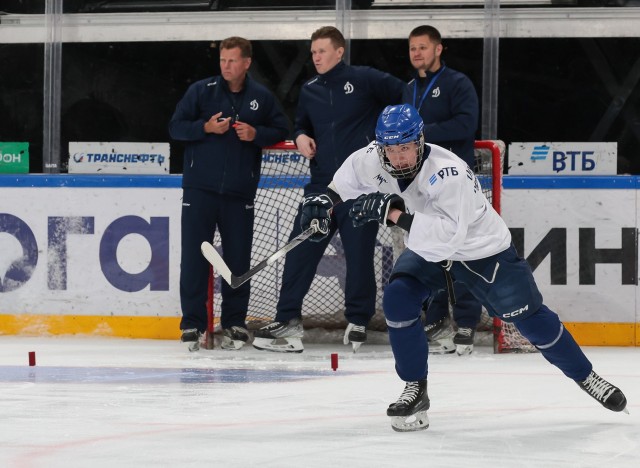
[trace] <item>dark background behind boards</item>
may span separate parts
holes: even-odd
[[[640,49],[640,38],[611,38],[587,39],[566,38],[562,39],[501,39],[498,102],[498,137],[507,143],[525,141],[618,141],[618,173],[640,173],[640,86],[633,76]],[[173,42],[137,43],[64,43],[62,49],[62,162],[66,165],[68,141],[138,141],[171,143],[171,173],[181,173],[183,144],[169,140],[167,125],[176,104],[192,82],[219,73],[217,44],[208,42]],[[0,141],[30,141],[31,172],[42,172],[43,44],[1,44],[0,49]],[[254,58],[250,74],[277,94],[292,122],[300,86],[316,73],[310,59],[308,41],[254,41]],[[408,81],[411,72],[406,40],[353,40],[350,60],[355,65],[370,65]],[[472,79],[480,97],[482,82],[482,39],[445,40],[444,58],[448,65],[465,73]],[[620,92],[628,93],[626,100],[619,97]]]

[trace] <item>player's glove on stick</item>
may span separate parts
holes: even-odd
[[[379,192],[364,194],[356,199],[350,210],[349,214],[355,227],[363,226],[365,223],[373,221],[390,226],[394,226],[393,222],[387,220],[388,213],[391,208],[395,208],[404,211],[405,207],[404,201],[399,195]]]
[[[327,237],[330,229],[331,215],[331,211],[333,204],[329,196],[325,194],[310,194],[305,196],[302,205],[300,225],[303,231],[311,227],[313,221],[317,220],[319,231],[309,238],[310,241],[318,242]]]

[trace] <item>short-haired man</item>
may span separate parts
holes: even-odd
[[[472,82],[466,75],[447,66],[442,59],[443,46],[440,32],[431,25],[422,25],[413,29],[409,35],[409,57],[415,72],[414,79],[410,81],[403,95],[403,102],[412,104],[418,111],[424,123],[426,141],[446,148],[465,161],[473,171],[475,166],[474,143],[478,123],[479,107],[477,95]],[[460,355],[469,354],[473,351],[475,331],[480,320],[482,309],[481,305],[468,290],[464,284],[457,284],[451,289],[455,302],[452,307],[453,317],[458,329],[454,331],[449,314],[449,295],[444,291],[434,294],[423,308],[425,312],[425,329],[430,340],[430,352],[434,354],[446,354],[456,352]]]
[[[343,60],[345,40],[341,32],[333,26],[324,26],[311,35],[311,52],[313,63],[318,74],[304,84],[300,93],[294,129],[295,142],[300,153],[310,161],[311,181],[304,189],[304,194],[324,193],[336,170],[353,151],[373,140],[376,117],[386,105],[401,99],[406,83],[388,74],[370,67],[346,65]],[[366,328],[375,311],[376,287],[373,257],[378,228],[372,224],[363,229],[355,229],[348,215],[350,204],[346,203],[334,211],[329,226],[330,234],[319,242],[306,242],[287,254],[275,320],[271,323],[255,332],[254,348],[283,352],[303,352],[302,301],[309,290],[319,263],[333,235],[339,230],[344,250],[347,267],[345,290],[345,317],[349,323],[344,336],[344,344],[352,344],[354,351],[366,340]],[[301,233],[299,211],[294,223],[291,239]]]
[[[224,258],[232,271],[240,273],[249,269],[253,234],[254,202],[260,175],[262,148],[285,139],[289,130],[289,122],[275,96],[264,86],[250,79],[248,73],[252,58],[252,44],[245,38],[231,36],[220,43],[220,75],[201,80],[191,85],[177,106],[169,125],[171,137],[186,142],[184,157],[182,186],[183,190],[181,233],[180,299],[183,316],[181,321],[182,341],[191,343],[190,349],[197,349],[199,341],[207,327],[206,303],[208,292],[209,264],[199,251],[202,241],[211,241],[217,228],[220,234]],[[222,348],[239,350],[249,339],[246,320],[250,289],[250,282],[234,290],[224,282],[222,286],[221,323],[223,330]]]

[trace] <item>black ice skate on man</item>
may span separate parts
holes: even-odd
[[[540,352],[542,356],[580,386],[587,394],[611,411],[626,411],[627,401],[622,391],[595,373],[590,362],[556,314],[544,304],[528,263],[515,252],[507,226],[484,196],[473,171],[453,153],[436,145],[424,143],[423,122],[414,106],[406,104],[386,107],[377,121],[375,141],[352,154],[335,173],[328,195],[334,204],[341,200],[355,199],[349,212],[355,226],[361,226],[371,222],[398,226],[405,231],[405,249],[396,261],[388,283],[384,288],[383,307],[397,374],[406,384],[399,400],[388,407],[387,414],[395,431],[412,431],[426,429],[429,425],[427,414],[430,405],[427,390],[429,344],[421,320],[421,307],[434,293],[446,289],[448,284],[462,283],[490,314],[513,324]]]

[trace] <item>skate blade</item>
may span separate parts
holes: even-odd
[[[451,339],[443,339],[439,340],[428,340],[428,350],[429,354],[438,354],[436,355],[445,354],[450,354],[456,352],[456,346]]]
[[[425,411],[421,411],[409,416],[397,416],[391,417],[391,425],[393,430],[397,432],[410,432],[424,430],[429,427],[429,421],[426,409]]]
[[[429,345],[428,350],[429,354],[439,355],[450,354],[456,352],[456,347],[455,345],[449,346],[443,346],[436,343],[429,343]]]
[[[304,349],[302,342],[300,338],[278,338],[274,339],[266,338],[261,338],[255,337],[253,343],[254,348],[261,350],[284,353],[302,353]]]
[[[473,351],[474,345],[456,345],[456,352],[458,356],[468,355],[472,353]]]
[[[359,348],[362,346],[363,342],[351,342],[353,348],[353,352],[354,354],[358,352]]]

